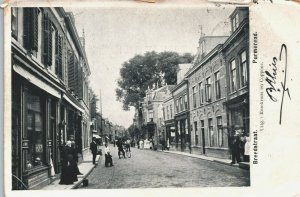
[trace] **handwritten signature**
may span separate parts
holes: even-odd
[[[287,73],[288,64],[287,63],[287,48],[285,44],[282,44],[280,50],[279,57],[273,57],[273,60],[271,64],[268,65],[272,68],[272,72],[266,71],[265,70],[266,78],[267,79],[265,79],[269,86],[266,89],[267,94],[271,100],[271,101],[276,102],[278,101],[277,96],[278,93],[281,93],[281,102],[280,111],[279,124],[281,124],[282,120],[282,116],[283,108],[285,93],[287,93],[289,98],[291,100],[289,88],[288,88],[286,83]],[[277,85],[277,74],[278,69],[282,69],[282,73],[284,73],[284,78],[282,82],[281,80],[279,87]],[[283,63],[282,68],[276,63]]]

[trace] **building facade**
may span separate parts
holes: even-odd
[[[88,85],[89,68],[84,49],[81,44],[71,15],[67,13],[61,8],[11,8],[11,31],[12,41],[11,45],[12,57],[12,127],[11,135],[12,139],[12,189],[20,189],[22,185],[29,189],[37,189],[50,183],[52,177],[61,173],[62,148],[67,140],[74,141],[80,158],[89,141],[89,122],[88,97],[87,93]]]
[[[174,101],[174,112],[175,134],[175,143],[171,143],[170,148],[172,150],[176,150],[186,152],[190,152],[190,148],[191,143],[190,139],[190,128],[189,105],[189,86],[188,81],[186,77],[186,73],[190,68],[193,64],[180,64],[178,65],[177,76],[177,85],[172,89],[172,93]]]
[[[237,8],[230,16],[232,33],[225,43],[224,43],[222,52],[224,53],[226,69],[227,73],[227,97],[226,106],[228,111],[228,115],[230,136],[232,136],[237,133],[247,136],[249,136],[249,8]]]
[[[227,125],[227,114],[225,106],[226,96],[226,71],[223,56],[221,52],[222,46],[223,45],[219,44],[203,57],[188,74],[190,98],[190,112],[191,130],[192,152],[198,154],[204,154],[208,156],[223,158],[228,159],[230,154],[228,146]]]

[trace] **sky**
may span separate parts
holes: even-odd
[[[147,51],[154,51],[158,52],[169,51],[174,51],[180,54],[188,52],[196,55],[200,34],[201,25],[202,31],[205,35],[212,35],[216,36],[225,35],[229,35],[230,28],[230,24],[228,19],[234,8],[203,7],[199,8],[185,7],[158,7],[126,7],[120,8],[116,7],[78,8],[65,8],[65,10],[73,12],[75,19],[75,24],[80,37],[84,28],[85,36],[85,48],[91,72],[90,81],[90,86],[99,98],[101,89],[102,107],[103,116],[108,118],[112,122],[127,128],[133,123],[134,110],[127,111],[123,111],[121,102],[117,101],[115,91],[117,87],[117,81],[120,77],[120,72],[123,62],[127,61],[137,54],[143,54]]]

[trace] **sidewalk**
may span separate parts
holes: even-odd
[[[231,160],[227,159],[222,159],[213,157],[209,157],[204,155],[193,154],[184,152],[175,151],[171,151],[163,150],[165,151],[158,150],[159,152],[163,152],[167,153],[183,155],[190,157],[196,158],[209,161],[215,162],[231,166],[236,167],[238,167],[244,169],[249,170],[250,168],[249,162],[240,162],[239,164],[235,164],[231,165]]]
[[[60,180],[60,178],[57,179],[50,184],[43,188],[41,189],[44,190],[65,190],[74,189],[78,187],[79,187],[82,182],[92,171],[96,166],[93,164],[92,163],[92,155],[89,151],[88,153],[84,154],[82,163],[79,164],[78,167],[80,171],[83,175],[78,175],[78,181],[71,185],[61,185],[59,184]],[[97,155],[96,160],[97,161],[99,165],[101,155]]]

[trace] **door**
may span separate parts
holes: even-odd
[[[204,129],[202,129],[202,142],[203,154],[205,154],[205,138]]]

